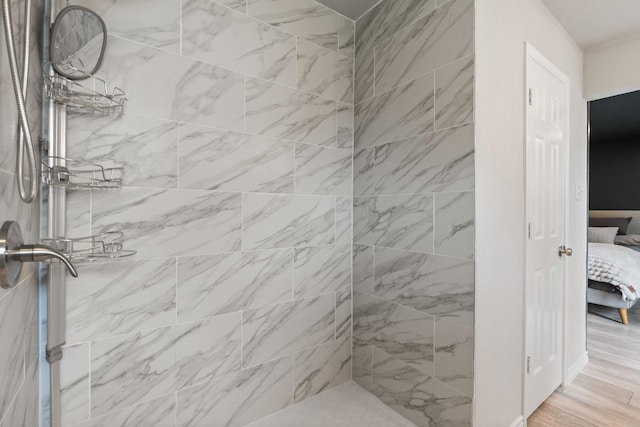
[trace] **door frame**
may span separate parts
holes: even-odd
[[[564,166],[565,191],[563,204],[564,210],[564,242],[569,246],[570,205],[569,200],[571,192],[570,173],[570,79],[554,64],[550,61],[539,51],[529,43],[525,41],[525,82],[524,93],[525,103],[524,107],[525,121],[524,135],[525,153],[524,159],[525,181],[525,228],[524,232],[525,238],[525,286],[523,294],[523,312],[524,316],[522,350],[523,357],[522,364],[522,410],[525,427],[527,418],[526,409],[527,381],[526,362],[527,356],[526,352],[527,334],[527,292],[531,279],[527,273],[529,269],[529,239],[527,238],[529,218],[529,181],[528,142],[527,137],[530,124],[527,112],[529,100],[530,77],[529,64],[530,60],[536,61],[557,78],[562,81],[565,87],[565,130],[566,140]],[[566,338],[568,334],[568,290],[569,272],[568,257],[564,256],[563,261],[564,265],[562,297],[562,335],[561,342],[562,376],[560,388],[564,388],[569,382],[569,368],[567,358],[567,345]]]

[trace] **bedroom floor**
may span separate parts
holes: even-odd
[[[589,312],[587,318],[587,341],[589,356],[589,364],[570,386],[561,392],[555,392],[528,420],[528,427],[635,427],[640,426],[640,302],[629,311],[629,326],[621,325],[617,310],[589,304]]]

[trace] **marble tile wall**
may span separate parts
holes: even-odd
[[[353,72],[355,52],[355,24],[312,0],[114,0],[107,3],[95,0],[71,0],[101,13],[109,29],[108,48],[98,76],[126,90],[128,101],[124,115],[117,117],[69,116],[68,156],[124,169],[124,187],[115,191],[69,192],[68,229],[77,236],[124,229],[126,247],[139,251],[134,258],[80,266],[80,279],[69,282],[67,297],[67,344],[62,364],[63,426],[240,426],[351,379],[351,282],[353,189],[352,164],[354,141]]]
[[[26,264],[21,273],[17,286],[12,289],[0,289],[0,427],[27,426],[37,426],[39,421],[38,313],[38,284],[37,265]],[[9,220],[17,221],[21,227],[24,239],[31,242],[37,241],[39,237],[39,200],[29,205],[20,200],[16,183],[15,169],[18,117],[6,52],[0,54],[0,98],[0,223]],[[40,89],[42,74],[41,62],[40,30],[42,23],[44,1],[33,1],[31,16],[33,26],[30,59],[29,89],[26,100],[30,125],[35,141],[41,132],[41,108],[42,102]],[[22,34],[25,17],[23,1],[11,0],[10,5],[14,22],[14,34]],[[16,37],[16,50],[22,53],[21,37]],[[0,34],[0,44],[5,45],[4,34]]]
[[[474,254],[474,105],[473,0],[452,0],[445,2],[418,0],[384,0],[356,22],[355,56],[353,282],[353,378],[389,406],[419,426],[470,426],[473,390]]]

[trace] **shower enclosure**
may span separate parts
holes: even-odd
[[[313,415],[314,408],[367,401],[371,395],[415,425],[470,426],[472,421],[474,286],[474,17],[473,0],[382,0],[355,22],[313,0],[70,0],[69,4],[90,8],[105,20],[108,36],[104,58],[95,78],[127,93],[123,111],[106,115],[70,110],[64,113],[64,152],[52,155],[116,172],[117,184],[64,189],[64,211],[53,212],[45,199],[40,233],[36,208],[18,202],[14,187],[16,107],[3,98],[0,170],[2,220],[18,219],[32,242],[112,235],[132,257],[86,260],[75,254],[79,278],[64,280],[63,292],[48,297],[64,299],[59,386],[47,391],[48,364],[37,356],[37,270],[25,269],[20,285],[10,291],[0,290],[0,426],[201,426],[286,425],[290,410]],[[40,58],[32,65],[31,122],[37,136],[41,102],[49,107],[50,97],[38,98],[43,78]],[[34,23],[50,22],[45,5],[34,1]],[[0,54],[0,83],[3,93],[8,87],[8,68]],[[45,321],[53,322],[42,291],[40,305]],[[62,220],[63,232],[50,233],[53,222]],[[54,16],[66,3],[51,7]],[[52,262],[49,273],[63,270]]]

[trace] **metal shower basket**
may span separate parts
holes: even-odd
[[[91,236],[76,238],[57,238],[43,239],[42,243],[52,247],[66,255],[74,261],[93,262],[93,261],[129,257],[134,255],[138,252],[134,250],[125,250],[122,241],[125,234],[121,231],[111,231]]]
[[[62,157],[50,156],[42,157],[43,170],[42,179],[45,184],[66,187],[73,189],[112,188],[118,188],[122,186],[123,167],[112,167],[106,168],[101,165]]]
[[[56,74],[47,72],[45,65],[44,80],[44,87],[47,94],[53,101],[59,104],[67,106],[67,108],[76,112],[97,114],[104,115],[116,115],[122,113],[127,100],[125,91],[117,87],[110,89],[105,81],[81,70],[73,68],[75,71],[86,74],[86,81],[92,84],[93,88],[89,87]]]

